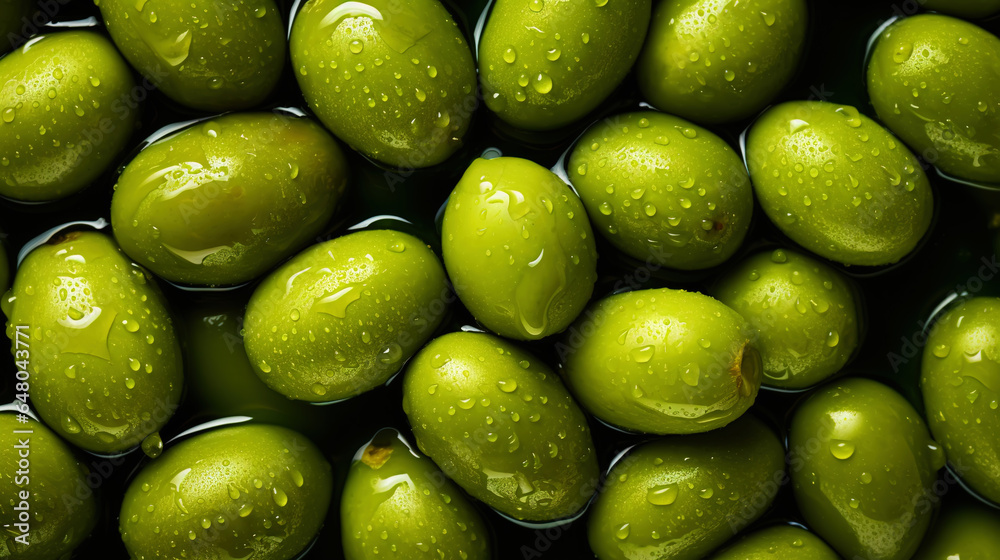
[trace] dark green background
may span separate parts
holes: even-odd
[[[936,223],[920,248],[903,263],[882,269],[842,268],[860,287],[866,311],[864,337],[859,352],[843,373],[876,377],[897,388],[922,411],[917,385],[920,335],[923,323],[951,292],[969,290],[979,295],[997,295],[1000,279],[976,282],[984,260],[993,260],[997,201],[989,201],[989,192],[949,182],[928,168],[936,197]],[[246,383],[230,381],[248,373],[240,344],[233,335],[239,328],[238,315],[254,286],[214,292],[184,290],[161,282],[184,336],[188,321],[214,315],[217,327],[198,331],[197,344],[187,347],[188,374],[208,375],[205,385],[227,399],[244,399],[261,420],[287,423],[317,442],[334,465],[337,489],[342,485],[351,456],[381,428],[394,427],[410,435],[402,407],[399,381],[348,401],[321,407],[253,395]],[[552,167],[586,126],[607,115],[638,108],[640,101],[631,75],[601,109],[569,129],[548,133],[521,134],[500,123],[483,106],[478,110],[464,149],[440,166],[415,172],[390,188],[384,170],[354,153],[351,157],[353,178],[345,211],[330,224],[325,239],[343,234],[348,227],[379,214],[399,218],[375,222],[374,227],[393,227],[416,234],[437,249],[441,246],[434,218],[469,162],[490,147]],[[795,81],[782,92],[781,99],[818,99],[854,105],[873,118],[863,79],[866,46],[873,32],[889,18],[911,12],[919,3],[913,1],[810,2],[811,19],[807,49]],[[47,229],[71,221],[108,218],[115,173],[111,170],[89,188],[65,201],[30,206],[0,199],[0,224],[13,262],[21,246]],[[123,489],[144,458],[139,450],[114,461],[80,452],[78,456],[103,476],[99,490],[104,515],[92,537],[77,551],[76,558],[128,558],[117,533],[117,515]],[[493,530],[497,559],[524,558],[522,547],[538,548],[542,558],[592,558],[586,543],[585,520],[547,531],[519,526],[481,507]],[[141,108],[141,127],[133,136],[134,150],[149,134],[173,122],[208,116],[180,107],[154,91]],[[219,417],[223,399],[200,398],[189,379],[183,406],[161,433],[165,441],[188,428]],[[641,263],[629,261],[598,239],[600,280],[594,297],[606,296],[621,279],[630,276]],[[803,394],[764,390],[752,410],[782,430],[789,411]],[[305,559],[340,558],[339,493],[333,502],[324,531]],[[603,470],[620,450],[645,438],[622,433],[591,422]],[[734,262],[746,254],[770,246],[793,246],[758,211],[748,239]],[[687,274],[662,271],[639,287],[677,287],[704,290],[721,270]],[[288,64],[281,85],[261,111],[283,106],[306,107]],[[487,0],[444,0],[472,40],[474,27]],[[788,488],[783,488],[773,508],[756,525],[799,519]],[[52,19],[63,23],[100,14],[88,0],[70,0]],[[476,324],[464,309],[455,307],[440,333]],[[4,361],[0,402],[13,400],[13,359]],[[712,129],[739,150],[739,137],[750,121]],[[531,344],[529,348],[556,368],[551,342]],[[945,502],[969,499],[957,485],[944,496]],[[979,22],[993,33],[1000,31],[1000,21]],[[277,0],[287,15],[291,10],[291,0]],[[129,153],[120,155],[121,165],[129,160]]]

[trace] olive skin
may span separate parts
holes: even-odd
[[[346,560],[375,560],[388,555],[409,560],[438,560],[444,558],[487,560],[491,558],[489,532],[482,518],[457,487],[447,479],[429,459],[419,455],[394,429],[381,432],[368,444],[358,452],[349,470],[341,501],[342,538]]]
[[[232,114],[201,122],[146,147],[126,167],[116,183],[111,208],[112,225],[123,250],[157,275],[177,283],[214,286],[240,284],[260,275],[321,234],[340,203],[346,186],[348,172],[345,158],[331,135],[310,120],[277,113]]]
[[[934,506],[939,500],[932,491],[937,472],[945,463],[944,453],[934,441],[916,410],[900,395],[885,385],[867,379],[855,378],[831,383],[815,391],[794,411],[789,432],[789,463],[796,502],[808,525],[845,558],[863,558],[873,560],[907,560],[915,553],[934,513]]]
[[[440,466],[443,472],[474,497],[506,515],[526,521],[550,521],[568,517],[580,511],[594,493],[598,480],[598,466],[587,420],[556,375],[540,360],[497,337],[483,333],[455,332],[436,338],[415,356],[408,367],[403,386],[403,406],[420,450]]]
[[[551,130],[573,123],[600,105],[624,79],[639,55],[650,22],[651,0],[607,0],[595,2],[558,2],[498,0],[493,5],[479,44],[479,68],[486,106],[511,126],[528,130]]]
[[[910,151],[879,125],[850,106],[817,101],[792,101],[769,109],[754,124],[747,137],[747,161],[755,191],[761,206],[771,221],[793,241],[822,257],[848,265],[878,266],[895,263],[913,250],[929,228],[933,212],[933,200],[929,182],[918,161]]]
[[[750,330],[738,312],[703,294],[667,289],[650,289],[613,295],[597,302],[570,332],[580,336],[565,354],[563,376],[575,396],[586,409],[605,422],[632,431],[657,434],[686,434],[713,430],[734,421],[753,404],[760,386],[761,363],[759,354],[750,342]]]
[[[0,548],[6,557],[22,560],[50,560],[67,556],[90,534],[99,516],[96,495],[86,481],[89,470],[77,460],[69,447],[44,425],[32,419],[24,423],[17,422],[14,413],[0,413],[0,492],[5,498],[0,503],[0,523],[5,528],[0,533]],[[15,539],[23,533],[15,524],[24,522],[20,515],[25,513],[29,514],[27,545]],[[24,458],[30,464],[26,469],[18,464]],[[22,503],[27,501],[27,511]]]
[[[1000,428],[1000,420],[995,412],[1000,398],[1000,304],[1000,298],[972,298],[949,311],[934,324],[923,352],[920,387],[923,395],[928,425],[936,440],[940,442],[955,472],[977,493],[995,503],[1000,503],[1000,441],[996,438]]]
[[[370,158],[391,166],[407,169],[427,167],[441,163],[460,148],[476,104],[476,73],[474,60],[462,32],[443,5],[437,0],[366,0],[362,2],[347,2],[343,0],[307,0],[295,18],[290,39],[291,59],[299,85],[309,105],[326,126],[343,141]]]
[[[115,43],[129,63],[143,74],[147,80],[176,102],[191,108],[206,111],[241,110],[257,105],[266,99],[280,79],[285,59],[285,38],[282,17],[274,0],[202,0],[196,3],[189,0],[138,0],[94,0]]]
[[[716,2],[709,0],[667,0],[660,3],[654,12],[649,35],[637,65],[639,86],[644,97],[660,110],[702,123],[724,123],[753,116],[781,91],[794,74],[803,50],[808,18],[806,0],[759,0],[752,2]]]
[[[451,194],[443,217],[442,244],[444,263],[458,296],[479,322],[491,331],[512,339],[535,340],[560,332],[574,320],[588,302],[597,278],[596,267],[597,254],[590,224],[582,202],[558,176],[537,164],[520,158],[501,157],[473,161]]]
[[[979,504],[947,505],[944,511],[929,531],[912,560],[991,560],[1000,548],[1000,516],[994,508],[985,507]]]
[[[747,234],[753,209],[753,191],[742,160],[727,143],[711,132],[682,119],[661,113],[647,111],[619,115],[591,128],[578,142],[569,159],[569,175],[595,226],[616,248],[636,259],[682,270],[704,269],[720,264],[733,255]]]
[[[841,560],[839,556],[821,539],[809,531],[793,525],[778,525],[759,530],[744,537],[709,558],[709,560]]]
[[[372,230],[350,234],[310,247],[273,272],[256,288],[247,306],[244,341],[248,357],[258,376],[272,389],[292,399],[321,402],[346,399],[384,384],[428,338],[443,320],[451,297],[443,268],[434,253],[420,240],[403,232]]]
[[[1000,0],[923,0],[921,3],[924,9],[929,10],[937,11],[960,17],[973,18],[982,18],[997,13],[1000,9]]]
[[[783,448],[776,435],[764,424],[752,416],[746,416],[724,428],[695,436],[670,436],[637,446],[611,467],[603,490],[590,508],[588,531],[590,547],[600,560],[644,560],[648,559],[699,560],[724,543],[735,533],[765,513],[774,499],[777,488],[786,478]]]
[[[31,402],[47,425],[69,442],[88,451],[111,454],[128,450],[164,426],[178,406],[183,386],[183,364],[170,313],[150,274],[124,256],[108,236],[95,232],[73,232],[61,234],[28,254],[20,265],[12,287],[2,303],[8,320],[6,331],[15,360],[27,360],[31,377]],[[27,359],[23,351],[25,342],[30,345]]]
[[[1000,80],[1000,39],[976,25],[946,16],[925,14],[902,19],[884,30],[875,43],[868,66],[867,80],[871,101],[881,121],[915,150],[948,174],[967,180],[995,183],[1000,181]]]
[[[799,389],[815,385],[841,370],[853,354],[859,343],[859,317],[854,288],[843,275],[825,264],[794,251],[779,249],[756,254],[742,262],[719,280],[713,293],[720,301],[740,313],[752,327],[762,360],[764,385],[789,389]]]
[[[134,560],[149,560],[191,558],[252,558],[256,560],[289,560],[294,558],[311,542],[323,523],[330,502],[333,483],[330,464],[308,439],[294,431],[274,426],[243,424],[218,428],[196,434],[169,447],[161,457],[145,466],[134,478],[125,493],[119,519],[119,529],[126,548]]]
[[[74,30],[39,36],[0,59],[0,114],[0,196],[23,201],[49,201],[70,195],[86,187],[111,165],[133,132],[138,112],[126,102],[135,84],[128,67],[110,42],[95,32]]]

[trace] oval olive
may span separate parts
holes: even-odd
[[[721,2],[713,0],[661,1],[654,12],[649,34],[638,64],[638,80],[643,95],[657,108],[698,122],[713,123],[728,122],[753,116],[784,88],[795,72],[803,50],[808,18],[806,0],[757,0],[753,2]]]
[[[475,63],[464,36],[451,16],[438,0],[366,0],[360,3],[337,0],[307,0],[295,18],[290,39],[290,51],[296,78],[306,100],[326,126],[345,142],[367,156],[393,166],[411,169],[439,164],[459,148],[477,104]]]
[[[290,398],[318,402],[340,400],[359,394],[386,382],[430,336],[442,321],[452,299],[443,268],[434,253],[420,240],[406,233],[370,229],[311,246],[279,268],[258,285],[249,302],[245,319],[245,344],[248,357],[258,376],[271,388]]]
[[[776,435],[756,418],[748,415],[726,427],[703,434],[667,437],[636,446],[611,467],[602,491],[591,507],[588,529],[591,548],[600,560],[641,560],[650,559],[699,560],[767,511],[786,477],[783,448]]]
[[[121,452],[133,447],[165,425],[179,405],[183,384],[183,364],[170,313],[151,275],[124,256],[108,236],[95,232],[69,232],[58,236],[31,251],[20,264],[14,282],[2,305],[9,320],[6,331],[18,367],[31,375],[31,399],[43,420],[69,442],[88,450],[103,453]]]
[[[913,250],[929,228],[933,212],[933,199],[928,179],[914,155],[882,127],[850,106],[817,101],[792,101],[770,108],[752,125],[746,141],[747,163],[759,202],[771,221],[792,240],[822,257],[849,265],[875,266],[895,263]]]
[[[573,123],[600,105],[627,75],[640,52],[650,20],[651,0],[610,0],[569,2],[534,0],[497,0],[493,5],[479,44],[479,69],[487,107],[505,121],[519,128],[531,130],[549,130]]]
[[[831,267],[804,255],[784,249],[759,253],[747,259],[721,277],[713,292],[719,300],[741,314],[753,330],[763,363],[763,385],[785,388],[803,388],[816,384],[841,370],[857,348],[859,340],[859,314],[854,289],[845,277]]]
[[[748,231],[753,208],[752,188],[744,164],[734,150],[719,137],[707,130],[667,114],[645,111],[612,117],[591,128],[578,141],[569,158],[569,175],[595,226],[614,246],[632,257],[646,262],[684,270],[708,268],[724,262],[738,249]]]
[[[797,408],[791,420],[789,436],[789,464],[796,502],[807,523],[844,557],[877,560],[906,560],[914,554],[930,522],[939,498],[932,489],[938,471],[944,464],[944,453],[933,440],[919,415],[903,397],[885,385],[868,379],[854,378],[834,382],[817,390]]]
[[[243,424],[218,428],[196,434],[169,447],[162,456],[145,466],[130,483],[124,496],[119,519],[119,529],[125,546],[132,558],[151,560],[182,558],[252,558],[256,560],[289,560],[295,558],[314,538],[323,523],[332,494],[331,467],[317,448],[305,437],[288,429],[264,425]]]
[[[976,504],[956,504],[947,507],[929,531],[912,560],[989,560],[995,557],[1000,547],[1000,516],[995,509]]]
[[[22,201],[47,201],[67,196],[86,187],[111,165],[132,134],[137,116],[137,101],[133,96],[134,81],[128,67],[110,41],[91,31],[71,30],[34,37],[18,49],[0,59],[0,195]]]
[[[1000,398],[1000,298],[979,297],[963,302],[949,311],[934,323],[924,348],[920,386],[923,396],[928,424],[936,440],[941,443],[954,471],[979,494],[995,503],[1000,503],[1000,442],[996,436],[1000,431],[1000,420],[996,412]]]
[[[963,179],[995,183],[1000,181],[1000,79],[1000,39],[976,25],[946,16],[925,14],[902,19],[885,29],[875,43],[868,66],[868,86],[872,104],[885,125],[925,158],[947,173]]]
[[[109,33],[126,59],[145,76],[144,86],[157,88],[182,105],[206,111],[243,110],[260,103],[271,93],[281,76],[284,64],[286,47],[282,16],[274,0],[202,0],[197,3],[186,0],[95,0]]]
[[[445,558],[484,560],[491,558],[489,532],[482,518],[457,487],[427,458],[420,455],[394,430],[384,430],[358,452],[350,468],[341,500],[342,537],[346,560],[374,560],[392,555],[409,560],[438,560]]]
[[[841,560],[839,556],[821,539],[809,531],[794,525],[778,525],[759,530],[744,537],[717,553],[711,556],[709,560]]]
[[[5,558],[24,560],[50,560],[69,556],[76,547],[89,536],[99,517],[96,494],[88,483],[90,471],[75,458],[70,448],[43,424],[32,419],[22,422],[16,419],[15,414],[9,411],[0,413],[0,493],[5,498],[0,501],[0,522],[4,529],[0,533],[0,550]]]
[[[654,434],[681,434],[709,431],[728,424],[745,412],[755,400],[760,385],[761,363],[759,354],[750,342],[750,333],[745,321],[737,312],[703,294],[667,289],[624,292],[601,300],[585,313],[557,349],[564,359],[563,373],[568,385],[584,407],[600,419],[625,429]]]
[[[590,500],[598,480],[596,456],[586,418],[552,371],[537,358],[490,334],[462,332],[437,337],[415,356],[408,366],[403,388],[403,405],[420,449],[440,466],[443,472],[473,496],[505,514],[521,520],[550,521],[574,515]]]
[[[345,158],[333,138],[315,122],[279,113],[232,114],[201,122],[146,147],[125,167],[116,184],[111,207],[111,221],[122,250],[164,279],[187,284],[230,285],[248,281],[263,273],[320,234],[336,210],[346,187],[347,173]]]
[[[457,294],[476,319],[489,329],[508,338],[521,339],[539,339],[563,330],[577,317],[591,296],[596,278],[596,250],[592,232],[582,203],[572,190],[552,172],[530,161],[518,158],[502,157],[493,159],[476,159],[468,168],[449,198],[443,219],[442,242],[444,262]]]

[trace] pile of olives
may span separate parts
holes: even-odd
[[[13,357],[3,363],[0,403],[0,558],[35,560],[130,558],[136,560],[446,559],[749,560],[976,560],[1000,555],[1000,264],[1000,1],[974,0],[837,3],[791,0],[0,0],[0,302]]]

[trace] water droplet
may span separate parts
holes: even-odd
[[[532,87],[539,93],[546,94],[550,92],[553,86],[551,78],[546,73],[539,73],[532,82]]]
[[[529,0],[529,9],[534,12],[540,12],[544,6],[543,0]]]
[[[830,444],[830,453],[836,458],[842,460],[847,460],[854,454],[855,448],[855,444],[849,441],[837,440],[832,440]]]
[[[501,391],[506,393],[510,393],[514,392],[517,388],[517,382],[512,379],[508,380],[501,380],[497,382],[497,384]]]
[[[799,119],[792,119],[789,124],[790,131],[791,135],[800,131],[804,130],[810,126],[809,122]]]
[[[734,81],[735,77],[736,77],[735,73],[731,70],[728,69],[724,71],[724,77],[726,81],[730,82]]]
[[[655,351],[655,347],[651,345],[635,348],[630,353],[631,359],[638,363],[646,363],[650,361],[654,355]]]
[[[359,54],[364,50],[364,45],[362,41],[358,40],[354,40],[350,42],[349,47],[350,51],[355,54]]]
[[[503,58],[505,62],[509,64],[513,64],[516,60],[517,56],[516,50],[512,46],[507,48],[503,54]]]
[[[839,343],[839,334],[837,330],[833,330],[828,333],[826,340],[826,345],[831,348],[836,347]]]
[[[286,506],[288,502],[288,498],[284,491],[276,486],[272,488],[272,496],[274,503],[280,507]]]
[[[624,523],[617,529],[615,533],[615,537],[620,540],[624,540],[628,538],[630,530],[630,523]],[[605,2],[608,0],[604,0]]]
[[[678,496],[678,488],[675,483],[662,486],[658,486],[651,488],[647,491],[647,501],[651,504],[659,506],[664,506],[673,504]]]
[[[141,446],[143,453],[150,458],[156,458],[163,452],[163,442],[161,437],[158,432],[154,432],[143,439]]]
[[[908,43],[905,43],[898,46],[896,50],[892,56],[894,62],[901,64],[905,62],[909,59],[912,54],[913,48],[912,44]]]

